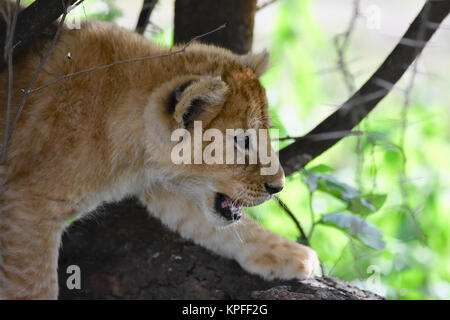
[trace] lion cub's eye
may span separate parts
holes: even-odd
[[[241,148],[244,147],[245,151],[248,151],[250,148],[250,137],[248,136],[242,137],[234,136],[234,139],[235,145]]]

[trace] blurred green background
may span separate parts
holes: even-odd
[[[450,172],[449,79],[443,70],[448,70],[450,66],[448,47],[442,47],[442,41],[448,41],[450,30],[444,23],[440,37],[425,50],[418,66],[412,89],[405,92],[411,81],[412,72],[407,73],[389,96],[379,104],[358,128],[363,135],[348,137],[308,165],[305,170],[289,177],[280,197],[288,206],[306,231],[311,245],[317,252],[326,274],[353,282],[360,286],[394,299],[450,299]],[[270,27],[259,33],[260,23],[256,23],[254,48],[267,46],[271,53],[272,67],[262,80],[267,90],[274,127],[280,130],[279,136],[299,136],[306,133],[333,111],[350,95],[337,64],[337,52],[333,40],[335,35],[345,31],[351,18],[353,4],[349,1],[339,1],[343,7],[336,11],[337,1],[280,0],[275,6],[261,11]],[[424,1],[414,1],[415,9],[410,7],[408,1],[397,1],[397,13],[402,14],[402,23],[395,24],[399,16],[387,14],[382,4],[387,1],[361,1],[360,15],[349,39],[349,47],[343,52],[348,69],[354,76],[353,87],[358,88],[379,65],[396,42],[417,13]],[[72,17],[106,19],[130,27],[136,23],[142,1],[109,1],[91,0],[71,13]],[[300,233],[295,224],[275,200],[270,201],[247,211],[265,227],[298,242]],[[167,15],[161,26],[152,26],[146,36],[164,45],[171,46],[173,28],[166,22],[171,20],[174,2],[161,0],[151,17],[158,21],[158,15]],[[375,37],[383,37],[383,25],[397,26],[396,38],[380,48]],[[329,22],[339,14],[343,15],[336,28]],[[134,13],[126,19],[122,11],[130,11]],[[281,147],[293,141],[280,142]]]
[[[413,89],[408,92],[401,91],[408,87],[412,74],[408,72],[387,99],[383,100],[359,127],[363,134],[358,137],[349,137],[307,166],[306,171],[290,178],[280,196],[307,230],[316,222],[310,239],[311,245],[317,252],[327,274],[356,283],[365,288],[396,299],[450,299],[450,220],[448,214],[450,207],[450,139],[448,78],[443,78],[439,69],[448,65],[449,51],[437,70],[438,74],[421,74],[433,68],[428,60],[418,66]],[[303,135],[336,107],[323,108],[324,100],[342,102],[349,96],[341,74],[336,68],[337,55],[332,40],[326,36],[314,16],[311,1],[282,1],[276,13],[276,25],[272,32],[270,49],[276,64],[263,80],[268,90],[272,114],[281,129],[297,125]],[[370,46],[370,30],[363,29],[360,35],[350,39],[350,45],[345,54],[349,62],[356,56],[359,61],[374,66],[360,72],[361,66],[349,63],[349,70],[356,75],[356,89],[367,79],[389,52],[378,52],[380,59],[374,62],[365,58],[363,46]],[[267,227],[294,240],[300,235],[296,227],[273,200],[250,211]],[[334,224],[321,224],[323,216],[332,213],[350,213],[364,219],[379,229],[386,244],[383,250],[376,231],[348,215],[339,221],[332,216],[335,223],[350,223],[351,230],[336,228]],[[319,183],[311,198],[310,189],[318,175]],[[354,29],[360,28],[365,21],[360,19]],[[439,42],[435,42],[433,50],[439,50]],[[443,30],[447,42],[449,30]],[[416,13],[405,19],[412,21]],[[422,59],[431,53],[425,50]],[[324,171],[333,178],[322,176]],[[405,104],[405,96],[411,101]]]

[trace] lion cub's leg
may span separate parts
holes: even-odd
[[[23,194],[15,194],[7,190],[2,196],[0,219],[0,299],[56,299],[58,293],[57,270],[57,261],[61,235],[65,224],[62,218],[57,218],[61,213],[61,205],[53,201],[49,201]]]
[[[147,203],[150,212],[161,219],[168,227],[180,233],[184,238],[191,239],[196,243],[226,257],[234,259],[246,270],[251,273],[257,274],[267,279],[279,278],[284,279],[305,279],[318,273],[319,263],[316,253],[310,248],[288,240],[264,228],[245,214],[238,223],[225,227],[216,227],[210,223],[197,206],[191,201],[182,196],[159,191],[142,197],[144,203]]]

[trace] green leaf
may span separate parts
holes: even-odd
[[[306,170],[309,172],[321,174],[322,174],[334,171],[333,170],[333,168],[327,165],[321,164],[320,164]]]
[[[326,171],[329,167],[323,165],[319,165],[307,171],[307,175],[303,180],[308,186],[310,192],[317,190],[324,192],[336,198],[341,200],[347,204],[346,210],[348,210],[359,215],[366,216],[379,210],[386,201],[387,195],[385,194],[369,194],[362,197],[358,189],[339,181],[332,176],[325,174],[320,174],[320,172]]]
[[[306,175],[302,179],[309,189],[312,194],[315,190],[319,190],[341,200],[346,204],[346,208],[343,209],[362,216],[364,217],[376,212],[383,206],[387,198],[387,194],[369,194],[362,197],[358,189],[339,181],[331,175],[321,174],[321,173],[332,169],[325,165],[319,165],[317,166],[305,171]]]
[[[314,192],[317,189],[318,185],[319,176],[313,173],[307,171],[307,175],[304,177],[302,179],[307,186],[308,186],[310,193]]]
[[[382,209],[381,208],[384,204],[385,203],[387,198],[387,194],[370,194],[364,197],[376,208],[376,210]]]
[[[348,203],[354,199],[360,196],[359,191],[355,188],[339,181],[335,178],[329,175],[322,175],[319,180],[317,189],[321,191],[329,194]]]
[[[377,211],[382,207],[385,202],[387,198],[387,194],[370,194],[363,197],[358,198],[354,198],[348,205],[347,209],[353,213],[360,214],[358,215],[366,216]]]
[[[370,247],[377,250],[381,250],[385,247],[386,243],[382,239],[383,236],[380,230],[372,224],[361,218],[355,215],[347,213],[333,213],[324,216],[321,221],[321,222],[325,224],[334,226],[348,233],[352,236],[360,240],[365,244]]]

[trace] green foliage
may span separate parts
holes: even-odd
[[[151,37],[154,42],[162,46],[169,47],[171,47],[173,44],[173,28],[169,28],[171,29],[165,29],[159,32],[152,34],[152,37]]]
[[[348,213],[333,213],[325,215],[320,221],[320,222],[324,224],[328,224],[336,227],[349,233],[350,236],[360,239],[363,243],[372,248],[377,250],[381,250],[387,245],[382,239],[382,234],[379,229],[372,224],[361,218],[355,215]]]
[[[407,111],[408,122],[403,130],[403,96],[395,90],[381,102],[359,128],[364,134],[360,137],[348,137],[308,165],[307,169],[288,178],[286,185],[280,196],[293,212],[309,235],[310,244],[318,253],[327,273],[354,282],[363,287],[397,299],[450,298],[450,220],[448,216],[450,209],[450,168],[447,163],[450,158],[450,140],[448,103],[450,96],[442,79],[428,80],[419,77],[412,94],[413,103]],[[322,107],[324,101],[344,101],[347,92],[338,73],[321,74],[316,71],[335,67],[335,52],[331,39],[327,39],[312,15],[312,1],[285,0],[280,3],[271,45],[272,68],[263,80],[268,92],[271,113],[275,127],[280,128],[280,137],[302,135],[333,111]],[[247,211],[268,228],[293,240],[299,239],[299,232],[280,206],[272,201]],[[347,54],[351,57],[361,49],[353,38]],[[380,52],[381,58],[389,52]],[[406,141],[401,143],[403,133]],[[284,141],[281,146],[291,143]]]
[[[330,225],[336,227],[345,232],[352,237],[360,240],[365,244],[374,249],[381,250],[385,247],[380,230],[362,218],[374,213],[380,209],[388,197],[384,194],[369,194],[363,197],[357,189],[349,185],[339,181],[331,175],[325,174],[322,172],[329,172],[332,168],[323,164],[314,167],[310,170],[306,170],[304,176],[303,180],[308,187],[311,199],[317,190],[342,201],[344,207],[338,212],[326,214],[317,222],[313,222],[313,226],[309,236],[313,235],[314,227],[317,224]],[[314,209],[310,208],[311,212]]]
[[[310,193],[312,193],[317,190],[321,191],[343,201],[346,205],[345,209],[351,212],[362,216],[366,216],[377,211],[382,207],[386,200],[387,196],[386,194],[373,194],[373,193],[362,196],[357,189],[349,185],[339,181],[332,176],[325,174],[319,174],[322,172],[331,170],[330,166],[320,165],[313,168],[314,171],[307,170],[303,180],[308,186]]]

